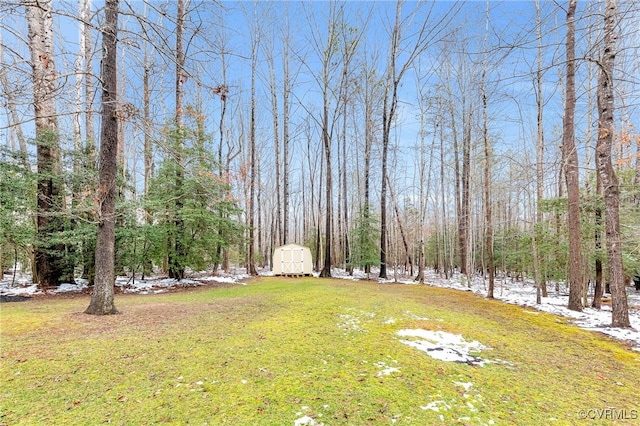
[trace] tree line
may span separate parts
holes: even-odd
[[[557,291],[568,290],[570,309],[601,305],[604,291],[611,293],[614,326],[629,326],[624,279],[640,273],[638,232],[639,137],[633,128],[637,110],[638,7],[631,2],[496,3],[296,3],[215,3],[184,0],[134,2],[110,0],[103,3],[23,0],[0,5],[0,91],[3,103],[0,131],[5,136],[0,167],[0,262],[3,271],[20,264],[29,266],[38,285],[49,288],[82,276],[95,288],[89,313],[114,313],[113,284],[116,274],[150,274],[159,271],[180,280],[190,271],[245,268],[250,275],[269,265],[273,248],[293,241],[310,246],[319,275],[330,277],[334,268],[373,270],[381,279],[404,273],[424,283],[426,267],[448,276],[457,271],[469,281],[479,273],[488,281],[487,296],[492,297],[497,277],[533,277],[539,303],[553,281]]]

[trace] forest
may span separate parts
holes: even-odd
[[[569,293],[569,309],[599,308],[604,294],[610,294],[614,327],[629,327],[626,287],[640,271],[640,134],[636,132],[640,95],[640,6],[633,1],[423,2],[256,1],[6,0],[0,6],[0,157],[0,272],[29,272],[43,289],[85,278],[95,287],[89,314],[112,312],[114,276],[164,274],[179,281],[194,271],[218,271],[240,266],[252,275],[269,268],[274,248],[291,242],[310,246],[316,273],[328,278],[334,269],[363,270],[382,280],[397,272],[424,283],[426,268],[441,274],[485,275],[489,283],[487,298],[493,298],[495,276],[532,277],[540,300],[553,283]]]

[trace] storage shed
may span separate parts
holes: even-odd
[[[275,248],[273,255],[273,271],[274,275],[312,275],[312,258],[310,248],[294,244],[289,244]]]

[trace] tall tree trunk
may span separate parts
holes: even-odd
[[[445,164],[444,141],[445,139],[443,133],[443,125],[440,125],[440,181],[442,221],[442,225],[443,241],[442,245],[443,257],[442,255],[444,272],[445,274],[445,278],[449,278],[450,271],[453,269],[453,263],[454,253],[453,244],[449,247],[450,255],[448,258],[444,253],[446,249],[447,227],[447,217],[445,197]],[[456,187],[456,193],[455,198],[458,199],[458,192]],[[457,175],[455,179],[457,183]]]
[[[396,5],[394,26],[392,30],[386,75],[385,90],[382,115],[382,147],[381,170],[380,213],[380,265],[379,278],[383,279],[387,279],[387,202],[386,198],[387,186],[387,169],[388,151],[390,140],[390,134],[395,114],[395,110],[397,105],[397,89],[400,82],[400,78],[396,72],[396,64],[399,46],[401,38],[401,21],[402,1],[397,1]]]
[[[382,159],[381,171],[382,177],[380,197],[380,259],[380,263],[379,278],[383,279],[387,279],[387,208],[386,204],[387,180],[387,163],[390,128],[392,121],[391,113],[388,106],[389,102],[389,88],[386,89],[383,112]],[[390,75],[395,75],[395,71]]]
[[[223,161],[223,149],[225,141],[227,102],[228,87],[227,83],[226,38],[223,31],[220,37],[221,50],[220,57],[221,64],[220,69],[221,85],[217,86],[214,91],[220,98],[220,114],[218,124],[218,140],[217,155],[218,175],[221,182],[228,183],[230,160],[232,153],[228,150],[226,161]],[[224,230],[220,227],[217,232],[219,238],[216,242],[213,269],[214,273],[220,265],[224,271],[228,271],[228,249],[224,247],[222,242],[225,239]],[[229,214],[221,208],[218,214],[225,219]],[[228,196],[229,190],[224,188],[224,191]]]
[[[85,104],[84,109],[85,126],[84,147],[84,153],[85,168],[89,170],[95,170],[95,161],[96,157],[95,146],[94,111],[93,113],[95,91],[93,83],[93,49],[91,15],[91,0],[81,0],[81,12],[82,30],[84,41],[84,100]],[[89,286],[93,286],[95,281],[95,251],[96,253],[95,241],[91,240],[83,242],[83,272],[82,276],[87,279]],[[88,220],[94,220],[93,215],[89,214]]]
[[[484,197],[485,219],[485,252],[486,264],[488,271],[489,282],[487,298],[494,299],[494,278],[495,272],[493,254],[493,229],[492,218],[491,195],[491,150],[488,131],[488,102],[486,90],[487,54],[487,47],[486,45],[489,32],[489,2],[487,0],[486,7],[486,26],[483,50],[483,70],[481,80],[481,88],[483,119],[483,134],[484,156]]]
[[[272,39],[271,45],[267,48],[271,51],[266,51],[269,75],[269,81],[271,100],[271,104],[273,124],[273,139],[275,158],[275,180],[274,184],[276,193],[276,204],[275,225],[272,230],[275,235],[275,242],[278,246],[283,244],[284,239],[282,229],[282,203],[281,196],[282,192],[281,187],[281,162],[280,157],[281,149],[280,144],[279,121],[279,112],[277,99],[278,89],[278,85],[276,79],[275,70],[274,53],[275,47]]]
[[[150,70],[151,66],[149,60],[147,49],[148,47],[146,41],[144,43],[144,59],[143,82],[143,121],[144,136],[143,157],[144,169],[143,186],[144,196],[148,197],[149,186],[153,170],[153,156],[152,149],[151,128],[150,105],[151,101],[150,90]],[[151,243],[147,239],[147,235],[145,235],[145,240],[143,250],[143,272],[142,276],[143,280],[147,274],[151,274],[153,265],[151,259],[147,257],[149,247]],[[148,209],[149,208],[145,208],[145,223],[148,228],[152,223],[152,217]]]
[[[96,275],[90,303],[85,313],[97,315],[118,314],[114,301],[115,267],[115,217],[118,131],[119,121],[117,107],[117,75],[116,62],[118,22],[118,0],[105,0],[105,23],[102,28],[103,52],[101,78],[103,90],[102,95],[102,114],[99,173],[99,184],[97,194],[99,206],[99,219],[96,249]]]
[[[332,16],[328,31],[327,39],[327,43],[324,49],[322,61],[322,81],[323,105],[321,129],[326,163],[325,206],[325,227],[324,266],[320,273],[320,277],[331,277],[332,255],[332,219],[333,213],[332,192],[332,136],[329,122],[330,72],[331,62],[334,56],[336,46],[334,45],[335,35],[335,27],[334,16]]]
[[[324,263],[322,271],[320,273],[320,277],[331,277],[332,251],[332,162],[331,148],[332,142],[329,133],[328,112],[328,80],[325,80],[327,84],[325,86],[325,102],[323,110],[322,137],[324,147],[326,166],[325,203],[325,230]]]
[[[254,276],[258,275],[255,266],[255,204],[256,182],[256,124],[255,120],[256,108],[256,86],[255,79],[257,63],[257,56],[258,42],[255,38],[252,42],[251,67],[251,79],[250,122],[249,136],[250,174],[250,187],[248,215],[248,223],[249,231],[247,256],[248,254],[247,265],[247,274]]]
[[[353,274],[353,268],[351,265],[351,255],[349,235],[349,222],[348,207],[347,162],[347,135],[346,128],[347,122],[346,117],[347,113],[346,102],[345,100],[343,131],[343,168],[342,181],[343,203],[344,242],[344,250],[346,270],[349,274]]]
[[[52,236],[64,230],[64,224],[60,215],[63,205],[63,196],[61,176],[61,164],[56,106],[56,81],[52,0],[43,0],[37,4],[29,2],[25,2],[31,60],[34,97],[37,166],[38,170],[37,195],[37,241],[35,255],[36,276],[34,279],[41,287],[58,286],[64,272],[63,264],[64,245],[51,242]]]
[[[92,59],[93,51],[92,31],[91,20],[91,8],[92,0],[82,0],[83,4],[83,17],[84,15],[83,29],[85,44],[85,51],[84,55],[85,59],[85,85],[84,89],[85,105],[85,149],[88,159],[93,160],[95,156],[94,129],[94,116],[93,112],[94,88],[92,78],[93,63]]]
[[[569,254],[569,297],[568,308],[577,311],[582,311],[581,294],[582,294],[583,278],[581,244],[579,171],[578,157],[574,139],[575,91],[575,13],[577,0],[570,0],[566,20],[567,29],[566,40],[566,66],[565,109],[563,124],[563,157],[566,169],[565,174],[567,188],[568,206]]]
[[[594,197],[596,201],[594,215],[594,237],[595,259],[594,265],[595,273],[595,280],[593,300],[591,306],[597,309],[601,309],[603,292],[603,265],[601,256],[602,248],[602,238],[603,214],[600,202],[602,197],[602,182],[600,174],[598,171],[598,159],[596,154],[595,158],[596,172],[596,184]],[[593,117],[593,88],[592,84],[593,78],[593,70],[594,64],[590,62],[588,65],[587,84],[587,90],[588,94],[587,103],[587,123],[592,123]],[[587,158],[586,163],[591,164],[592,138],[591,126],[588,126],[586,130],[587,150],[586,148]],[[593,46],[592,32],[589,32],[589,46]],[[591,18],[588,23],[591,25]]]
[[[176,163],[175,180],[175,208],[173,213],[174,229],[173,240],[169,242],[168,277],[180,280],[184,278],[185,266],[185,248],[184,243],[185,231],[184,227],[182,194],[184,181],[184,166],[183,162],[184,138],[184,91],[183,87],[186,76],[184,69],[185,62],[184,43],[184,33],[185,19],[184,0],[177,0],[175,63],[176,67],[175,84],[175,111],[176,139],[175,159]]]
[[[618,179],[612,164],[611,155],[614,131],[614,105],[613,76],[616,51],[615,46],[615,30],[616,8],[615,0],[605,0],[604,27],[604,53],[598,80],[599,131],[596,151],[598,159],[598,171],[601,177],[605,201],[605,218],[606,240],[612,301],[612,327],[630,327],[626,290],[623,271],[619,216],[619,186]]]
[[[374,98],[373,93],[375,93],[372,88],[375,88],[376,84],[372,82],[368,70],[364,69],[365,73],[364,104],[365,135],[364,158],[364,202],[363,200],[364,223],[370,224],[370,184],[371,154],[374,135],[373,132],[373,106]],[[367,263],[363,271],[368,275],[371,271],[371,266]]]
[[[544,176],[544,170],[543,166],[544,158],[544,140],[543,109],[544,101],[543,97],[542,42],[542,25],[540,13],[540,1],[535,0],[536,13],[537,53],[536,88],[537,124],[536,159],[536,218],[533,231],[532,242],[534,261],[534,269],[536,292],[536,303],[541,305],[542,297],[547,297],[546,281],[544,283],[541,273],[539,239],[542,234],[539,228],[543,221],[542,201],[544,196],[543,192]]]
[[[289,240],[289,202],[290,198],[289,181],[289,118],[289,95],[291,91],[291,85],[289,73],[289,31],[288,10],[285,4],[286,16],[286,37],[283,44],[283,108],[282,112],[283,116],[283,132],[282,136],[283,140],[283,168],[282,172],[283,176],[283,204],[282,243],[287,244]]]
[[[602,226],[602,210],[599,205],[599,199],[602,195],[602,179],[599,170],[596,174],[596,198],[598,199],[598,203],[594,213],[595,219],[594,243],[596,252],[595,265],[595,281],[594,296],[592,304],[592,308],[601,309],[603,291],[603,266],[601,257],[602,241],[602,234],[601,230]],[[598,167],[599,161],[596,154],[596,167]]]
[[[471,105],[467,105],[468,111],[464,111],[464,105],[463,109],[462,161],[461,178],[461,186],[459,228],[460,260],[460,273],[467,276],[471,273],[470,268],[470,236],[471,204],[470,184],[471,178],[471,130],[473,119],[473,114]],[[470,286],[470,279],[467,284]]]

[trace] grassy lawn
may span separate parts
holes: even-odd
[[[566,323],[564,319],[481,298],[468,293],[422,286],[392,285],[331,280],[259,278],[244,286],[201,289],[161,295],[121,295],[115,300],[121,316],[95,317],[82,314],[89,301],[87,296],[35,300],[1,305],[0,425],[184,424],[209,425],[290,425],[306,415],[325,425],[403,424],[407,425],[496,424],[532,425],[553,424],[620,424],[625,420],[581,420],[579,410],[589,410],[592,418],[611,406],[632,425],[640,408],[640,353],[628,350],[620,343]],[[492,348],[477,354],[490,362],[482,366],[440,361],[399,341],[399,329],[417,329],[450,331]]]

